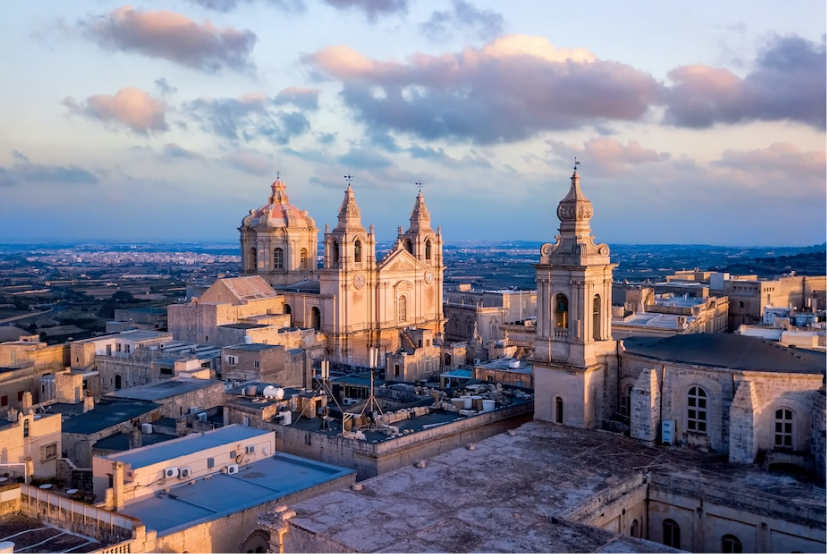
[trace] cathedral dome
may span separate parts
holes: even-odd
[[[315,221],[310,217],[308,212],[297,208],[289,203],[289,199],[286,193],[286,185],[278,178],[271,186],[272,191],[267,204],[255,210],[251,210],[249,214],[242,221],[242,227],[296,228],[315,228]]]

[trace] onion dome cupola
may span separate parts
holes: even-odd
[[[242,221],[242,227],[259,227],[282,228],[286,227],[301,228],[315,228],[315,222],[306,210],[300,210],[289,203],[289,199],[286,193],[286,184],[278,177],[271,185],[271,193],[267,204],[251,211]]]

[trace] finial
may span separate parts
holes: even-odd
[[[280,178],[280,171],[277,171],[277,180],[281,179]]]
[[[577,158],[575,155],[574,160],[574,170],[576,173],[577,166],[580,165],[581,162],[577,160]]]
[[[353,178],[352,177],[349,173],[348,175],[345,175],[344,178],[346,181],[349,188],[350,186]]]
[[[420,176],[420,180],[419,181],[415,183],[415,185],[418,189],[420,193],[423,187],[423,184]]]

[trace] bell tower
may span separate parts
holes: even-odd
[[[580,188],[580,179],[576,161],[569,191],[556,208],[560,224],[556,242],[542,245],[539,263],[535,265],[537,289],[537,322],[534,364],[535,376],[535,419],[584,428],[598,427],[601,419],[608,419],[614,411],[615,396],[610,385],[616,381],[617,363],[617,346],[611,335],[611,305],[612,271],[616,265],[610,262],[608,244],[596,244],[589,225],[594,209]]]

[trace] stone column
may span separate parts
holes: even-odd
[[[268,542],[268,552],[283,554],[285,551],[285,536],[289,529],[289,525],[288,521],[297,515],[295,511],[291,510],[285,505],[281,505],[276,507],[272,513],[264,513],[259,523],[269,531],[270,538]]]
[[[640,440],[651,446],[655,445],[658,437],[658,426],[661,420],[660,399],[660,390],[657,369],[649,369],[643,371],[636,381],[631,392],[630,436],[635,439]]]

